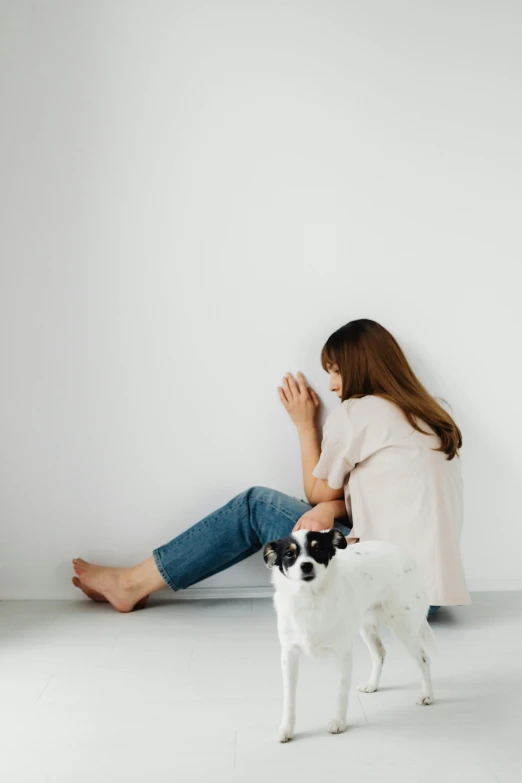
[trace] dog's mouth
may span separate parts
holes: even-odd
[[[302,575],[302,581],[309,582],[314,580],[315,579],[315,575],[313,574]]]

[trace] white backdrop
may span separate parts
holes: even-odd
[[[522,7],[516,0],[413,2],[378,0],[246,0],[50,1],[0,0],[1,209],[0,588],[1,598],[65,598],[79,595],[70,584],[72,556],[115,565],[131,564],[248,486],[262,484],[302,497],[298,438],[275,392],[284,371],[303,370],[330,410],[336,403],[319,362],[320,347],[333,330],[357,316],[378,319],[397,337],[428,389],[448,399],[464,435],[465,508],[464,559],[471,588],[522,588],[520,368],[521,146]],[[258,556],[206,583],[217,587],[267,585],[268,575]]]

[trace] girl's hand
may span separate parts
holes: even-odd
[[[299,372],[297,372],[297,383],[290,372],[283,377],[283,387],[278,387],[279,396],[285,408],[298,430],[305,429],[308,427],[315,427],[316,418],[321,404],[320,400],[314,390],[307,386],[303,374]]]
[[[334,514],[326,508],[326,504],[318,504],[318,505],[305,513],[297,522],[294,527],[292,532],[299,530],[309,530],[318,532],[331,529],[334,524]]]

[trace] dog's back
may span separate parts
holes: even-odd
[[[397,610],[407,612],[412,625],[420,626],[426,616],[429,606],[428,597],[419,568],[414,558],[402,549],[388,542],[376,541],[369,541],[350,546],[338,553],[337,567],[346,590],[352,595],[360,621],[369,608],[378,607],[382,612],[382,618],[385,622],[397,615]]]

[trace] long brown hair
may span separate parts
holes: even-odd
[[[342,382],[342,400],[371,395],[381,396],[396,404],[402,411],[410,425],[417,431],[427,434],[417,422],[426,423],[439,437],[440,446],[437,450],[447,455],[447,459],[455,458],[462,443],[461,432],[452,418],[428,392],[415,375],[395,338],[382,326],[373,320],[360,319],[349,322],[331,335],[322,349],[321,362],[326,372],[333,364],[338,366]]]

